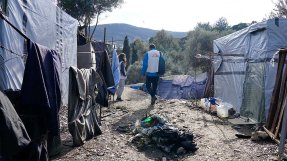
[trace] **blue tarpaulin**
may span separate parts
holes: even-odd
[[[207,80],[207,76],[206,73],[204,73],[194,77],[187,75],[179,75],[173,76],[166,78],[160,78],[158,87],[158,91],[157,93],[161,98],[166,99],[188,99],[203,98],[204,96],[204,92],[206,85]]]

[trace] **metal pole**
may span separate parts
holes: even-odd
[[[104,45],[106,42],[106,26],[104,29]]]
[[[195,57],[195,83],[196,84],[198,82],[196,82],[197,68],[197,59],[195,55],[194,59]],[[197,100],[198,102],[197,97],[197,89],[196,91],[197,86],[195,84],[195,94],[196,106],[197,108],[198,106]]]
[[[114,49],[114,44],[113,37],[112,38],[112,46]]]

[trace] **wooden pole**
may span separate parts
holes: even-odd
[[[278,67],[277,71],[275,84],[274,86],[273,93],[271,99],[269,112],[268,119],[266,123],[266,128],[270,130],[272,127],[274,116],[276,114],[276,110],[278,103],[278,99],[280,92],[280,88],[282,79],[282,75],[284,67],[284,64],[286,56],[285,54],[279,54],[279,58]]]

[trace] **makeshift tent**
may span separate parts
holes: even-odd
[[[247,117],[257,122],[261,122],[265,120],[268,113],[272,93],[276,75],[277,65],[277,57],[275,57],[275,62],[274,67],[271,62],[270,62],[278,49],[287,47],[287,19],[279,19],[271,19],[263,22],[257,23],[239,31],[215,40],[213,43],[214,54],[212,64],[214,71],[214,87],[215,97],[220,98],[225,102],[231,103],[241,116]]]
[[[63,103],[67,105],[68,99],[68,80],[69,72],[67,69],[71,66],[77,66],[77,31],[78,21],[70,16],[50,1],[43,0],[31,1],[4,0],[3,4],[1,4],[1,9],[5,14],[10,22],[23,33],[32,41],[55,50],[61,55],[62,61],[62,75],[63,83],[62,87]],[[25,39],[18,33],[6,22],[0,19],[0,43],[1,47],[0,52],[0,90],[2,91],[10,89],[15,90],[21,89],[25,64],[25,56],[26,50]]]
[[[86,69],[92,68],[90,67],[96,68],[96,58],[94,49],[91,43],[90,42],[84,45],[78,46],[77,51],[77,65],[79,69],[85,68]]]
[[[178,75],[167,77],[160,78],[158,87],[158,91],[157,93],[161,98],[166,99],[186,99],[203,98],[204,96],[205,87],[207,79],[207,75],[208,74],[204,73],[194,77],[187,75]]]

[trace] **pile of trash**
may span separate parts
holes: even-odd
[[[234,106],[226,102],[224,102],[220,99],[212,97],[209,98],[203,98],[200,100],[199,107],[201,107],[206,111],[211,113],[212,114],[216,114],[218,117],[223,118],[237,117],[240,115],[235,111]]]
[[[189,152],[194,152],[198,149],[196,144],[193,142],[194,137],[192,133],[188,131],[178,129],[169,124],[164,118],[158,115],[154,115],[150,116],[146,116],[139,121],[139,119],[136,123],[134,132],[136,135],[132,137],[130,141],[139,149],[143,149],[148,146],[155,146],[167,153],[171,154],[171,153],[179,155],[188,153]]]

